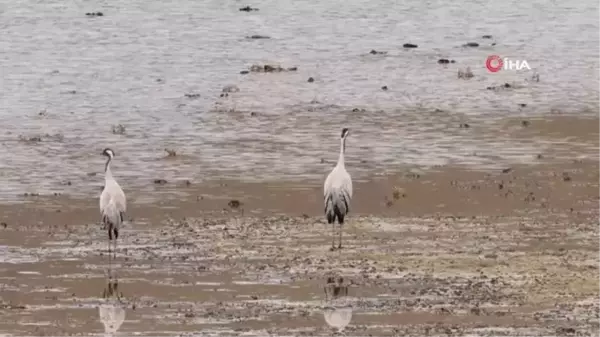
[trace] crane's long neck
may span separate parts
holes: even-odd
[[[112,174],[110,168],[110,164],[112,160],[113,159],[109,157],[105,165],[105,179],[112,178]]]
[[[340,150],[337,166],[342,167],[346,166],[345,165],[344,161],[345,145],[345,138],[341,138],[340,143]]]

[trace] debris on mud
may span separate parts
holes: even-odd
[[[114,134],[123,135],[126,133],[126,129],[124,125],[120,124],[116,125],[113,125],[112,128],[112,133]]]
[[[183,95],[187,98],[191,99],[195,99],[200,98],[201,95],[196,93],[186,93]]]
[[[246,39],[270,39],[270,37],[265,35],[249,35],[251,36],[246,36]]]
[[[249,6],[244,6],[246,7],[239,8],[239,11],[251,12],[252,11],[259,11],[259,9],[257,8],[253,8]]]
[[[242,204],[239,200],[237,200],[233,199],[228,202],[228,206],[233,209],[235,209],[239,208]]]
[[[446,64],[455,63],[455,60],[448,59],[444,58],[442,58],[438,60],[438,64]]]
[[[249,71],[252,72],[265,73],[282,72],[286,72],[297,71],[297,67],[294,67],[284,68],[278,65],[272,65],[267,64],[263,65],[253,65],[251,66]]]

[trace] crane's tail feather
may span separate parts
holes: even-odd
[[[349,211],[349,198],[347,194],[343,192],[336,194],[328,194],[325,199],[325,213],[327,220],[329,224],[334,223],[337,217],[338,223],[343,224],[345,216]]]

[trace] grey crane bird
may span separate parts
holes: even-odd
[[[100,210],[103,224],[108,228],[108,241],[109,256],[110,258],[110,244],[114,237],[114,253],[116,258],[117,240],[120,227],[124,220],[124,215],[126,211],[126,198],[124,192],[114,178],[110,169],[110,164],[115,155],[113,150],[107,148],[101,153],[108,158],[105,167],[105,185],[100,196]]]
[[[341,133],[340,146],[340,151],[338,161],[336,165],[327,177],[324,184],[324,196],[325,214],[328,224],[332,224],[332,231],[333,235],[331,251],[335,250],[335,220],[337,219],[339,226],[339,242],[338,249],[342,249],[342,229],[345,217],[348,213],[353,191],[351,178],[345,167],[344,158],[346,139],[349,133],[349,128],[344,128]]]

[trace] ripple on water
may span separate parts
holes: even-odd
[[[327,169],[337,153],[337,131],[343,124],[353,130],[348,145],[349,166],[356,178],[405,166],[428,166],[451,163],[488,166],[499,161],[526,161],[540,144],[526,144],[480,132],[458,132],[456,123],[464,119],[475,125],[499,118],[559,111],[566,114],[598,115],[598,73],[588,69],[598,69],[598,3],[592,0],[560,2],[537,0],[526,5],[516,1],[485,3],[469,0],[465,3],[373,2],[256,3],[271,10],[240,14],[236,6],[181,1],[176,8],[159,1],[116,1],[101,20],[89,20],[75,4],[21,0],[6,4],[4,29],[7,37],[4,48],[0,122],[8,131],[0,135],[3,157],[0,164],[1,198],[9,200],[24,192],[47,193],[61,192],[77,196],[96,196],[103,177],[87,175],[103,170],[102,147],[111,146],[118,154],[113,169],[126,188],[151,193],[154,178],[205,180],[219,177],[255,179],[320,179]],[[533,71],[488,73],[484,66],[486,57],[492,54],[527,60]],[[298,67],[296,72],[239,75],[252,64],[265,62]],[[163,161],[165,146],[190,157],[185,160]],[[470,66],[476,76],[470,80],[457,79],[457,70]],[[241,91],[219,98],[222,87],[236,84]],[[485,87],[514,82],[516,89],[495,91]],[[245,41],[242,37],[251,34],[270,35],[271,40]],[[454,59],[457,63],[442,66],[436,63],[441,56]],[[124,134],[112,133],[112,125],[124,125]],[[410,50],[399,47],[406,41],[420,45]],[[471,40],[480,43],[480,48],[460,47]],[[387,51],[387,55],[369,55],[371,49]],[[530,81],[534,71],[540,75],[540,82]],[[484,34],[493,34],[493,40],[480,39]],[[518,103],[527,103],[527,109],[518,108]],[[494,157],[470,155],[483,152]],[[200,94],[192,99],[184,94]],[[466,27],[464,22],[478,22]]]

